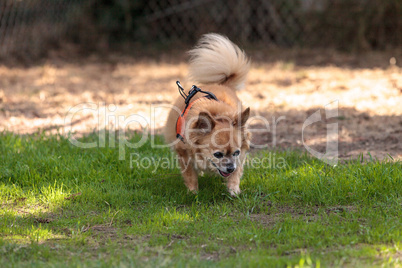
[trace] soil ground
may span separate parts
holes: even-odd
[[[253,144],[256,149],[260,145],[275,149],[298,148],[305,150],[306,146],[324,154],[327,143],[327,126],[337,124],[339,148],[339,157],[343,159],[355,158],[362,153],[366,156],[368,152],[379,160],[389,156],[395,159],[402,159],[402,67],[402,51],[370,52],[354,55],[328,51],[265,50],[250,52],[253,62],[246,89],[239,91],[238,95],[246,107],[250,106],[254,117],[250,124],[255,129],[262,126],[264,121],[269,123],[269,128],[253,134]],[[179,79],[187,90],[192,86],[191,81],[186,81],[187,67],[183,53],[161,54],[158,58],[132,57],[114,54],[103,56],[88,56],[81,59],[68,60],[68,55],[52,57],[39,64],[28,66],[0,65],[0,132],[5,130],[20,134],[33,133],[39,129],[49,132],[74,133],[78,135],[103,129],[150,130],[160,134],[169,110],[168,105],[179,96],[175,81]],[[318,110],[322,120],[303,128],[305,121]]]

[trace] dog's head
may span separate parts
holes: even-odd
[[[244,159],[246,152],[249,148],[250,133],[246,130],[245,125],[250,113],[250,108],[246,108],[243,112],[225,116],[215,116],[207,111],[200,112],[191,125],[190,139],[196,155],[196,159],[200,160],[210,168],[222,176],[227,177],[234,173]]]

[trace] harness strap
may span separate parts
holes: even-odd
[[[186,105],[181,114],[178,118],[176,122],[176,138],[178,138],[184,143],[185,143],[184,139],[185,133],[185,120],[188,112],[195,103],[200,100],[204,98],[211,99],[217,101],[219,101],[218,100],[214,94],[210,92],[204,91],[194,85],[193,86],[191,90],[189,91],[189,95],[184,94],[184,90],[179,81],[175,83],[178,85],[180,93],[185,100]],[[191,102],[190,103],[191,98],[198,92],[200,92],[205,94],[207,95]]]
[[[176,138],[178,138],[184,143],[184,138],[185,132],[184,134],[185,128],[185,119],[189,110],[190,110],[192,105],[193,105],[198,101],[202,99],[203,98],[199,98],[199,99],[189,103],[184,109],[182,113],[178,118],[176,124]]]

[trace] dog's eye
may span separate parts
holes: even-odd
[[[240,154],[240,150],[236,150],[233,154],[233,156],[238,156]]]
[[[214,157],[218,158],[222,158],[223,157],[223,153],[219,152],[217,152],[213,154],[214,156]]]

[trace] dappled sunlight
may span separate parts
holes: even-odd
[[[48,241],[53,240],[67,239],[69,237],[66,235],[52,233],[54,232],[47,227],[40,225],[37,226],[33,226],[24,230],[16,229],[18,225],[14,230],[12,225],[10,228],[4,228],[0,231],[6,235],[3,237],[4,241],[9,241],[16,244],[21,246],[28,245],[33,243],[42,244]],[[17,230],[17,232],[14,231]],[[15,250],[18,251],[18,249]]]
[[[272,162],[267,166],[246,166],[242,187],[243,193],[238,197],[229,197],[221,178],[209,176],[200,179],[200,190],[198,194],[187,193],[179,174],[169,168],[155,168],[155,162],[151,168],[129,168],[126,161],[117,161],[119,148],[101,148],[86,150],[71,146],[66,138],[41,135],[16,136],[5,132],[2,137],[4,160],[1,176],[0,191],[2,202],[0,208],[0,230],[3,235],[0,240],[1,257],[12,258],[25,255],[36,260],[54,260],[66,256],[83,260],[81,258],[121,256],[122,249],[136,258],[145,256],[151,260],[160,253],[173,258],[180,256],[195,258],[198,264],[199,259],[217,256],[252,254],[281,258],[282,262],[311,258],[312,262],[319,260],[326,264],[332,264],[337,257],[350,255],[349,259],[361,261],[355,254],[361,253],[363,257],[376,256],[381,264],[385,258],[400,261],[400,248],[392,248],[399,238],[400,212],[399,208],[401,187],[398,179],[401,172],[400,163],[391,161],[367,161],[362,165],[360,160],[333,167],[329,166],[315,158],[292,151],[271,153],[265,150],[255,152],[258,159],[270,158]],[[137,151],[156,158],[164,158],[168,150],[154,149],[149,142]],[[17,154],[7,148],[13,148],[16,143],[26,149]],[[278,159],[284,159],[286,165],[276,165]],[[15,166],[15,155],[21,162]],[[367,254],[367,248],[375,252]],[[380,242],[386,246],[379,248]]]
[[[271,65],[263,65],[257,66],[250,71],[247,90],[239,92],[239,97],[253,107],[255,104],[260,109],[273,111],[290,109],[305,110],[322,107],[334,100],[339,100],[339,104],[340,108],[354,108],[360,112],[366,112],[373,115],[402,115],[402,108],[399,104],[402,100],[402,72],[400,68],[396,67],[391,67],[388,69],[357,69],[343,68],[331,66],[325,67],[286,67],[285,63],[279,64]]]
[[[49,214],[57,204],[52,204],[51,209],[39,203],[34,205],[29,203],[28,197],[25,204],[21,199],[20,202],[17,206],[15,200],[13,204],[7,203],[1,204],[1,210],[0,214],[2,221],[0,225],[0,232],[3,234],[2,239],[10,241],[14,243],[23,245],[35,243],[42,243],[51,239],[66,239],[67,235],[56,233],[50,228],[45,225],[52,221],[47,218],[41,218],[41,215]],[[32,220],[33,219],[36,224],[32,225],[27,225],[26,222]]]
[[[84,134],[105,129],[112,132],[123,129],[129,131],[150,131],[154,134],[161,134],[170,109],[169,105],[179,96],[175,81],[180,80],[185,88],[189,89],[193,82],[186,79],[188,65],[181,61],[170,63],[172,61],[158,62],[150,59],[139,61],[133,58],[121,58],[111,55],[111,61],[103,61],[95,57],[75,62],[62,62],[58,60],[48,60],[45,64],[26,68],[0,66],[0,129],[22,134],[35,132],[39,129],[48,133],[74,134],[78,137]],[[370,151],[373,155],[383,158],[389,154],[396,159],[402,158],[401,137],[400,132],[402,109],[402,70],[396,65],[390,65],[386,68],[340,67],[331,64],[331,59],[324,65],[302,65],[299,59],[296,65],[293,61],[278,60],[269,62],[260,59],[253,63],[246,88],[237,93],[244,105],[251,107],[252,116],[257,115],[267,119],[271,128],[269,133],[253,135],[256,144],[267,144],[269,148],[277,146],[281,148],[295,147],[302,148],[303,142],[301,133],[303,124],[308,116],[337,99],[339,115],[331,121],[339,123],[340,158],[355,157],[362,152]],[[315,141],[320,147],[325,148],[325,125],[310,127],[304,131],[310,142]],[[388,62],[387,53],[372,58],[378,61]],[[276,133],[272,133],[274,124]],[[370,55],[360,56],[370,58]]]
[[[155,213],[152,225],[156,226],[157,227],[166,227],[167,229],[172,228],[174,228],[176,224],[177,225],[185,223],[191,223],[198,219],[198,213],[196,213],[196,215],[191,216],[188,212],[182,211],[184,212],[177,211],[177,209],[175,209],[163,208],[159,213]]]
[[[105,0],[97,1],[6,1],[0,3],[0,267],[349,267],[399,267],[402,263],[402,40],[402,6],[396,1],[299,0],[258,1],[160,0],[140,1]]]
[[[109,63],[94,61],[75,63],[48,62],[41,66],[34,66],[27,69],[18,67],[10,68],[4,66],[0,67],[0,96],[1,118],[0,129],[21,133],[32,132],[40,128],[45,129],[49,127],[63,127],[63,119],[70,108],[85,102],[113,104],[117,107],[114,115],[123,115],[140,114],[151,121],[150,108],[151,104],[169,104],[178,96],[175,80],[181,80],[186,89],[191,87],[193,81],[186,81],[187,64],[181,63],[174,64],[139,61],[132,59],[124,62]],[[353,108],[360,112],[365,112],[371,115],[402,115],[402,108],[399,104],[402,100],[402,70],[395,66],[385,69],[354,69],[331,66],[317,67],[297,66],[284,62],[274,63],[255,63],[250,72],[247,88],[238,94],[246,106],[251,106],[254,113],[293,110],[308,110],[312,108],[321,107],[334,100],[339,100],[340,108]],[[100,118],[88,118],[75,125],[74,131],[85,132],[96,127],[95,122]],[[155,117],[158,119],[154,127],[161,128],[166,120],[166,109],[161,109]],[[78,118],[85,117],[85,114],[77,113]]]
[[[60,209],[64,207],[67,202],[71,197],[68,191],[63,190],[63,185],[59,186],[55,183],[52,185],[44,185],[35,191],[29,191],[25,190],[13,183],[12,189],[6,189],[11,187],[5,184],[0,184],[0,191],[2,194],[2,201],[0,204],[0,219],[1,217],[0,232],[3,234],[2,239],[5,241],[11,241],[16,244],[23,246],[31,244],[42,244],[53,240],[56,241],[71,238],[71,235],[82,233],[81,229],[73,230],[69,236],[69,230],[56,230],[47,225],[59,217]],[[13,251],[19,251],[18,247]],[[31,225],[26,223],[32,222]]]
[[[11,186],[4,184],[0,184],[0,191],[3,196],[0,205],[2,210],[3,216],[12,217],[38,217],[44,213],[48,213],[64,205],[70,196],[69,191],[63,190],[64,186],[59,186],[55,183],[52,185],[45,185],[41,187],[37,193],[24,191],[21,186],[14,184]],[[25,165],[28,169],[30,168],[26,165]],[[2,174],[6,176],[8,174]]]
[[[41,193],[38,197],[38,198],[41,202],[43,204],[47,207],[52,208],[52,206],[59,207],[63,206],[69,194],[68,192],[63,191],[63,185],[59,186],[57,186],[55,182],[54,185],[44,186],[40,189],[40,193]]]

